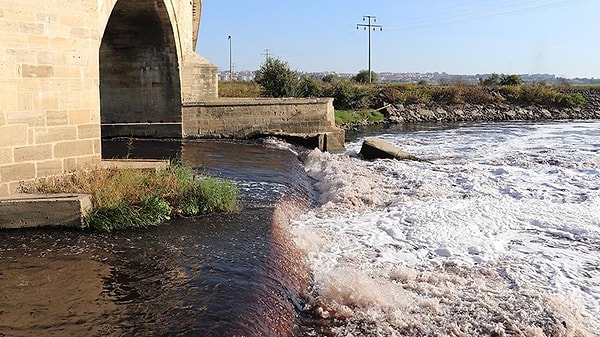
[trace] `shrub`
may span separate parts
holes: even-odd
[[[520,76],[515,74],[508,75],[504,74],[498,75],[500,74],[493,73],[487,78],[480,78],[479,80],[480,84],[487,86],[495,86],[502,85],[500,86],[513,85],[521,85],[523,82]]]
[[[378,78],[377,74],[373,71],[371,71],[371,81],[369,81],[369,70],[361,70],[359,73],[352,78],[355,82],[362,83],[374,83],[378,82]]]
[[[326,95],[334,98],[334,107],[337,109],[344,110],[348,109],[355,110],[364,109],[370,107],[377,92],[377,89],[371,85],[359,84],[346,79],[342,79],[334,82],[326,91]]]
[[[261,66],[257,72],[255,80],[261,87],[261,92],[263,96],[270,97],[289,97],[293,96],[298,80],[298,76],[297,72],[290,69],[288,63],[275,58],[268,58]]]
[[[523,82],[520,76],[518,75],[513,74],[511,75],[502,75],[500,78],[500,85],[521,85]]]
[[[298,82],[294,90],[297,97],[320,97],[324,96],[325,90],[324,83],[313,78],[305,76],[302,76]]]

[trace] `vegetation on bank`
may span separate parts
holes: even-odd
[[[357,110],[359,111],[351,110],[335,110],[335,123],[339,125],[342,124],[364,122],[373,123],[384,122],[384,115],[378,110],[369,109],[367,110]]]
[[[355,118],[359,120],[380,117],[374,116],[365,116],[359,111],[369,111],[380,108],[387,104],[440,104],[445,105],[470,104],[506,104],[526,106],[534,105],[550,108],[567,108],[578,107],[586,104],[586,99],[567,85],[524,84],[518,75],[493,74],[487,78],[481,78],[478,84],[457,83],[439,84],[418,83],[368,83],[368,71],[362,71],[352,78],[342,78],[331,74],[321,78],[310,77],[291,70],[286,62],[270,57],[258,70],[255,82],[219,82],[219,94],[223,97],[333,97],[337,119],[344,120]],[[377,76],[371,78],[376,82]],[[347,110],[355,111],[350,114]]]
[[[79,169],[68,175],[44,178],[22,187],[23,191],[29,193],[80,193],[92,195],[93,209],[84,219],[90,228],[106,231],[110,231],[127,228],[145,228],[158,225],[176,216],[191,216],[204,213],[225,212],[233,212],[238,210],[238,189],[233,183],[205,175],[197,176],[191,168],[182,164],[172,164],[162,169],[97,168],[90,170]]]

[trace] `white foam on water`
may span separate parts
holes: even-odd
[[[323,317],[342,319],[344,323],[334,328],[337,335],[447,335],[593,336],[600,332],[600,140],[600,121],[545,124],[485,124],[452,129],[389,133],[379,136],[430,162],[379,160],[368,162],[356,157],[362,140],[347,144],[348,153],[339,155],[312,150],[304,155],[306,170],[315,180],[322,206],[293,223],[297,244],[307,252],[315,283],[315,312]]]

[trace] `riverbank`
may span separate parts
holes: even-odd
[[[558,93],[584,98],[577,104],[560,104],[556,102],[549,102],[539,101],[534,104],[530,102],[519,103],[516,99],[512,101],[498,90],[490,95],[496,95],[496,99],[488,101],[454,103],[431,100],[427,102],[411,103],[390,103],[389,97],[379,95],[379,110],[384,116],[383,120],[376,121],[366,118],[357,122],[343,123],[339,126],[345,129],[353,129],[361,126],[384,123],[389,124],[429,122],[493,121],[527,120],[532,121],[540,120],[593,119],[600,119],[600,92],[599,88],[578,87],[555,89]]]

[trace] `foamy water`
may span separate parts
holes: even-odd
[[[360,335],[385,336],[461,336],[484,335],[509,336],[599,336],[600,329],[600,122],[563,122],[542,124],[483,124],[444,129],[386,133],[378,136],[426,160],[422,162],[385,160],[363,161],[357,157],[363,139],[348,143],[346,154],[329,154],[314,150],[304,154],[305,169],[316,182],[322,206],[292,223],[298,245],[306,251],[314,276],[314,298],[310,308],[319,316],[333,320],[332,334],[341,336]]]

